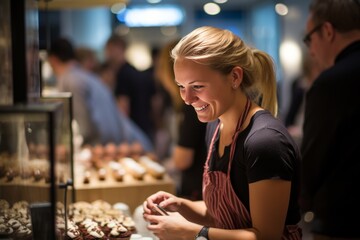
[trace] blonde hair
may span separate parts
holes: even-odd
[[[177,45],[171,50],[171,57],[176,61],[177,58],[185,58],[207,66],[224,74],[230,73],[235,66],[240,66],[243,70],[243,78],[241,88],[249,98],[257,103],[263,108],[269,111],[276,117],[278,108],[277,106],[276,83],[274,64],[272,58],[266,53],[257,49],[251,48],[246,45],[243,40],[230,31],[209,26],[205,26],[196,29],[181,39]]]

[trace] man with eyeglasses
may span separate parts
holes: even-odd
[[[314,240],[341,239],[360,239],[360,199],[359,195],[360,183],[360,58],[360,5],[359,0],[313,0],[310,6],[310,13],[307,23],[307,33],[304,40],[311,54],[324,70],[313,83],[306,96],[305,117],[303,129],[303,140],[301,145],[302,157],[302,196],[300,200],[305,216],[312,218],[304,220],[311,221],[311,230],[314,235]]]

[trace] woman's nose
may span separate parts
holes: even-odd
[[[185,104],[190,105],[195,101],[196,101],[197,97],[196,96],[191,89],[188,89],[184,91],[182,95],[183,101],[184,99]]]

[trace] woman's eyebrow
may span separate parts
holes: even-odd
[[[186,84],[188,85],[195,84],[197,82],[199,82],[195,80]],[[175,83],[178,85],[182,85],[180,83],[175,80]]]

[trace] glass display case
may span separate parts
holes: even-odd
[[[68,92],[58,92],[54,93],[43,94],[39,101],[46,103],[46,102],[50,103],[54,103],[58,102],[62,103],[63,110],[63,114],[61,114],[61,118],[60,122],[62,131],[59,139],[59,143],[58,152],[57,152],[60,158],[67,159],[66,163],[69,163],[70,173],[70,179],[74,179],[74,172],[73,168],[74,164],[74,149],[73,140],[72,121],[73,117],[72,102],[72,93]],[[75,191],[73,186],[69,195],[73,203],[75,200]]]
[[[10,20],[10,0],[0,1],[0,62],[3,64],[0,64],[0,104],[5,105],[12,104],[12,86],[13,86],[11,73],[11,28],[9,24]]]
[[[0,106],[0,217],[7,225],[5,230],[0,227],[1,234],[9,233],[15,239],[29,239],[20,237],[29,235],[36,239],[56,239],[57,225],[58,219],[65,219],[66,205],[71,200],[67,193],[67,187],[72,185],[72,176],[70,150],[64,141],[69,130],[63,122],[65,111],[61,102],[47,103],[41,103],[25,104],[9,106]]]

